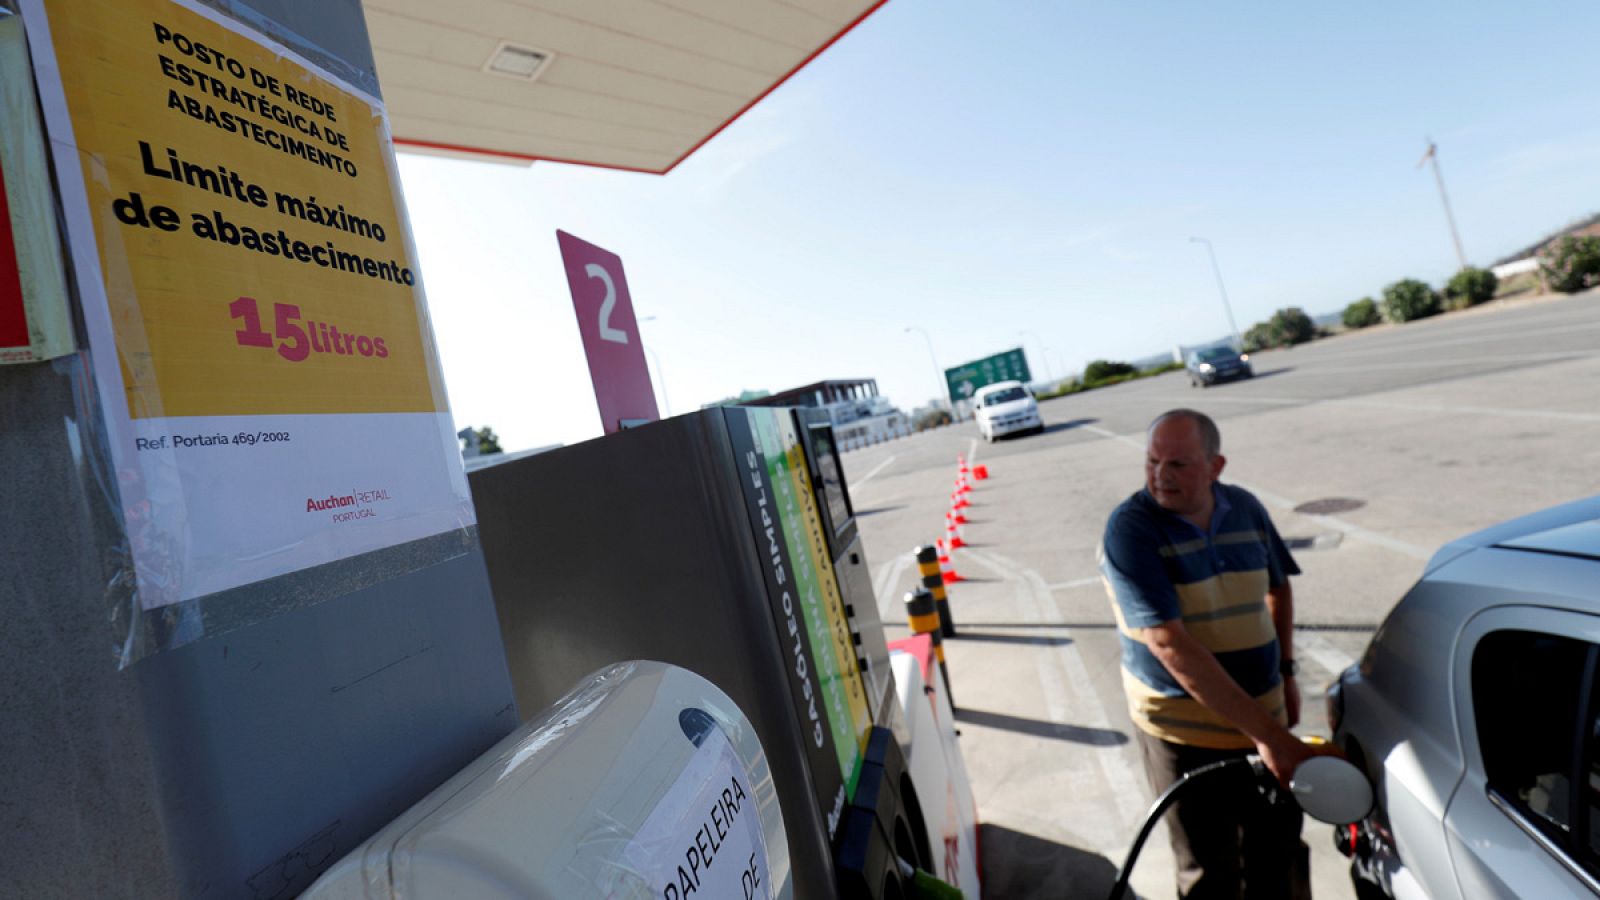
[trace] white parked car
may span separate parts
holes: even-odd
[[[1344,672],[1328,692],[1328,713],[1336,740],[1375,783],[1377,803],[1367,822],[1334,832],[1341,850],[1350,856],[1357,897],[1444,900],[1592,897],[1600,894],[1600,496],[1523,517],[1445,545],[1376,633],[1358,665]]]
[[[1036,400],[1022,383],[1015,381],[1004,381],[988,385],[978,390],[973,397],[976,408],[975,416],[980,434],[990,442],[1001,436],[1021,431],[1040,433],[1044,429]]]

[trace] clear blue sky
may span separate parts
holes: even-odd
[[[892,1],[666,177],[539,163],[528,169],[403,155],[400,166],[457,424],[493,425],[508,450],[585,439],[601,432],[554,233],[560,227],[621,255],[647,342],[658,355],[674,413],[748,389],[777,390],[824,378],[871,377],[904,410],[927,402],[937,387],[926,343],[906,325],[926,328],[942,367],[1024,344],[1037,377],[1078,372],[1090,358],[1135,359],[1226,334],[1227,324],[1198,234],[1213,240],[1241,330],[1286,305],[1330,313],[1402,276],[1443,282],[1456,265],[1432,175],[1416,167],[1429,134],[1436,140],[1469,261],[1484,265],[1600,207],[1600,123],[1594,119],[1600,6],[1589,4],[1364,3],[1339,5],[1012,2]]]

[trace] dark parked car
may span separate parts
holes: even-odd
[[[1206,387],[1219,382],[1240,378],[1251,378],[1254,374],[1247,355],[1238,353],[1230,347],[1223,346],[1204,349],[1191,353],[1185,364],[1192,386]]]
[[[1379,629],[1358,666],[1344,672],[1328,693],[1329,715],[1336,741],[1373,780],[1378,804],[1366,822],[1335,832],[1341,849],[1351,857],[1356,893],[1361,900],[1493,900],[1592,897],[1600,893],[1600,538],[1600,496],[1504,523],[1445,545]]]

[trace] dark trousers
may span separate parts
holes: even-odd
[[[1184,900],[1291,900],[1309,896],[1308,851],[1300,840],[1302,813],[1284,791],[1276,803],[1270,802],[1258,789],[1252,770],[1242,766],[1203,776],[1186,786],[1165,817],[1177,866],[1178,896]],[[1169,743],[1136,729],[1153,795],[1158,796],[1185,773],[1206,764],[1247,755],[1248,750],[1216,750]]]

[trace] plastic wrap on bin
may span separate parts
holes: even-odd
[[[58,192],[71,292],[88,346],[77,441],[94,463],[124,540],[108,549],[107,604],[121,663],[362,589],[471,552],[476,543],[475,520],[433,337],[383,103],[228,16],[189,0],[16,0],[22,14]]]
[[[304,896],[313,900],[447,896],[463,900],[496,897],[774,900],[794,896],[787,842],[771,772],[752,724],[723,692],[690,671],[656,662],[629,662],[602,669],[333,866]]]

